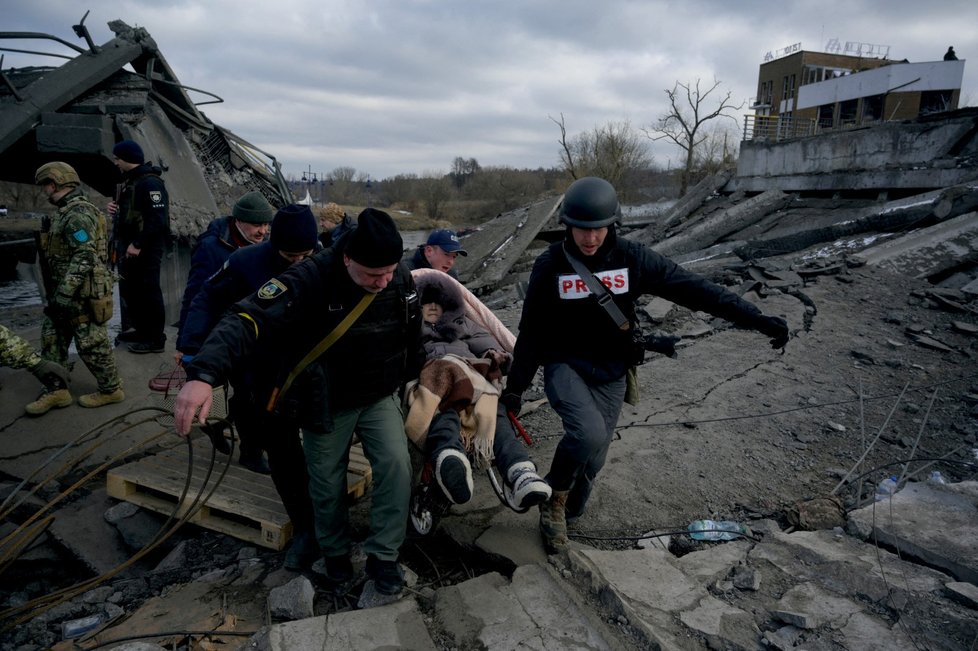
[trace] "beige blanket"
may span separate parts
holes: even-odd
[[[474,452],[480,465],[491,463],[498,397],[500,392],[501,378],[498,366],[488,359],[461,358],[452,354],[428,362],[422,369],[418,381],[410,383],[406,394],[407,416],[405,420],[405,429],[408,436],[414,443],[423,448],[432,419],[438,413],[451,408],[459,412],[461,423],[461,437],[467,451]]]

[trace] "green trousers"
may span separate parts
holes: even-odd
[[[334,427],[328,432],[303,430],[303,443],[310,480],[309,488],[314,507],[317,539],[324,556],[337,556],[349,554],[351,546],[347,491],[347,468],[354,431],[358,433],[372,472],[370,531],[364,545],[364,552],[381,560],[395,561],[405,537],[411,489],[411,466],[401,408],[396,396],[391,395],[363,407],[330,412]]]

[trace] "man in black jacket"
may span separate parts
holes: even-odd
[[[293,538],[284,565],[290,569],[307,569],[319,555],[315,539],[313,509],[308,490],[308,475],[297,426],[293,420],[281,418],[264,410],[268,396],[256,392],[257,377],[265,370],[247,362],[230,380],[232,387],[229,418],[235,425],[240,441],[239,462],[251,471],[270,474],[292,524]],[[209,333],[233,304],[257,291],[263,284],[309,256],[319,247],[315,219],[309,207],[292,204],[279,209],[272,221],[270,241],[240,248],[229,256],[221,269],[203,283],[189,308],[177,342],[177,349],[184,352],[179,363],[189,365]],[[268,463],[263,459],[262,450],[268,451]]]
[[[420,309],[413,279],[400,260],[404,249],[401,237],[389,214],[368,208],[359,215],[357,227],[335,246],[292,266],[280,276],[265,283],[253,296],[237,304],[210,334],[193,360],[185,366],[188,379],[176,400],[174,413],[177,431],[188,435],[194,416],[203,423],[211,406],[212,389],[247,363],[263,369],[255,384],[256,395],[269,396],[267,408],[297,421],[302,428],[318,542],[324,558],[327,580],[335,587],[345,586],[354,576],[350,556],[352,542],[349,530],[346,471],[355,428],[373,472],[370,532],[364,544],[367,574],[380,594],[395,595],[403,589],[403,577],[396,560],[406,532],[411,486],[411,467],[398,392],[405,379],[417,375],[420,349]],[[330,343],[345,323],[346,328],[334,345]]]
[[[568,546],[566,519],[581,516],[597,475],[604,464],[625,395],[627,370],[641,361],[642,348],[633,335],[637,327],[635,300],[642,294],[654,294],[696,311],[703,311],[770,336],[773,347],[782,348],[788,340],[788,328],[783,318],[764,316],[758,308],[729,291],[679,267],[676,263],[637,243],[618,238],[614,225],[620,220],[620,207],[614,187],[602,178],[586,177],[573,182],[565,193],[558,219],[568,227],[563,241],[552,244],[534,263],[524,303],[512,365],[501,401],[518,414],[522,396],[540,366],[544,368],[545,391],[551,405],[562,420],[565,432],[556,450],[546,479],[554,491],[550,501],[541,504],[540,528],[549,552],[560,551]],[[604,295],[618,315],[614,317],[591,291],[584,277],[572,265],[571,256],[610,291]]]
[[[108,204],[108,213],[113,220],[118,271],[120,276],[119,291],[122,304],[122,321],[124,326],[132,326],[133,330],[121,337],[132,342],[127,349],[134,353],[162,352],[165,344],[165,308],[160,281],[162,258],[169,239],[168,193],[162,177],[162,169],[145,160],[142,148],[132,140],[122,140],[113,149],[114,163],[123,175],[123,183],[118,202],[113,201]]]

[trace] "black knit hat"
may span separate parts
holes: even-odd
[[[280,209],[275,215],[272,221],[270,236],[270,242],[276,250],[289,253],[297,253],[315,249],[318,242],[318,226],[315,218],[308,205],[290,204]]]
[[[124,140],[116,144],[113,150],[113,155],[123,161],[134,164],[140,165],[145,162],[144,154],[142,148],[135,142],[131,140]]]
[[[397,264],[403,255],[403,240],[391,216],[385,212],[371,208],[367,208],[359,214],[356,227],[347,239],[344,253],[359,264],[369,268],[379,268]]]
[[[275,214],[274,209],[260,192],[256,191],[251,191],[240,197],[233,207],[232,212],[232,216],[237,220],[248,223],[255,224],[262,224],[270,222]]]

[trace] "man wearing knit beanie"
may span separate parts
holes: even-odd
[[[249,360],[243,371],[233,375],[229,419],[233,422],[239,438],[239,464],[255,472],[269,473],[290,518],[293,528],[293,542],[284,560],[288,569],[307,569],[319,556],[313,525],[313,509],[308,490],[308,474],[296,423],[265,411],[266,396],[259,397],[265,373],[262,367]],[[276,212],[271,228],[271,236],[268,241],[235,250],[220,270],[205,281],[194,298],[177,343],[178,349],[184,352],[182,362],[189,366],[210,332],[234,303],[252,294],[266,282],[305,258],[320,246],[316,236],[316,221],[308,206],[289,205]],[[230,453],[222,431],[207,432],[220,451]],[[267,463],[262,452],[267,452]]]
[[[236,304],[211,332],[190,364],[185,365],[188,379],[177,398],[174,411],[176,430],[187,436],[195,419],[205,423],[214,387],[253,364],[262,367],[256,374],[268,392],[254,397],[270,411],[288,416],[300,424],[309,478],[309,491],[314,507],[317,542],[323,557],[327,585],[335,592],[347,592],[356,577],[350,557],[352,542],[346,496],[346,465],[354,431],[358,433],[372,469],[370,532],[363,545],[367,574],[377,592],[390,596],[401,593],[404,577],[397,560],[406,532],[412,473],[398,391],[406,379],[417,376],[420,353],[420,312],[414,280],[401,260],[403,242],[392,217],[380,210],[368,209],[359,214],[357,226],[337,244],[290,268],[266,283],[251,297]]]
[[[318,247],[318,233],[316,220],[309,206],[296,204],[292,204],[282,208],[276,213],[272,223],[270,242],[272,247],[283,257],[290,258],[304,258]]]
[[[123,330],[126,335],[121,339],[131,341],[128,350],[134,353],[157,353],[163,351],[165,343],[165,308],[160,281],[162,259],[170,237],[167,188],[162,178],[162,169],[145,160],[142,148],[132,140],[123,140],[113,148],[113,161],[123,175],[123,184],[117,200],[108,204],[107,211],[113,220],[114,248],[112,258],[118,267],[120,277],[119,286]]]
[[[190,268],[182,300],[180,315],[177,324],[179,342],[191,303],[205,281],[221,268],[231,254],[239,248],[264,241],[267,237],[275,210],[261,192],[249,191],[241,196],[235,203],[229,216],[218,217],[209,223],[204,233],[199,236],[191,254]],[[178,364],[183,351],[178,345],[175,355]],[[125,338],[120,334],[120,341]]]

